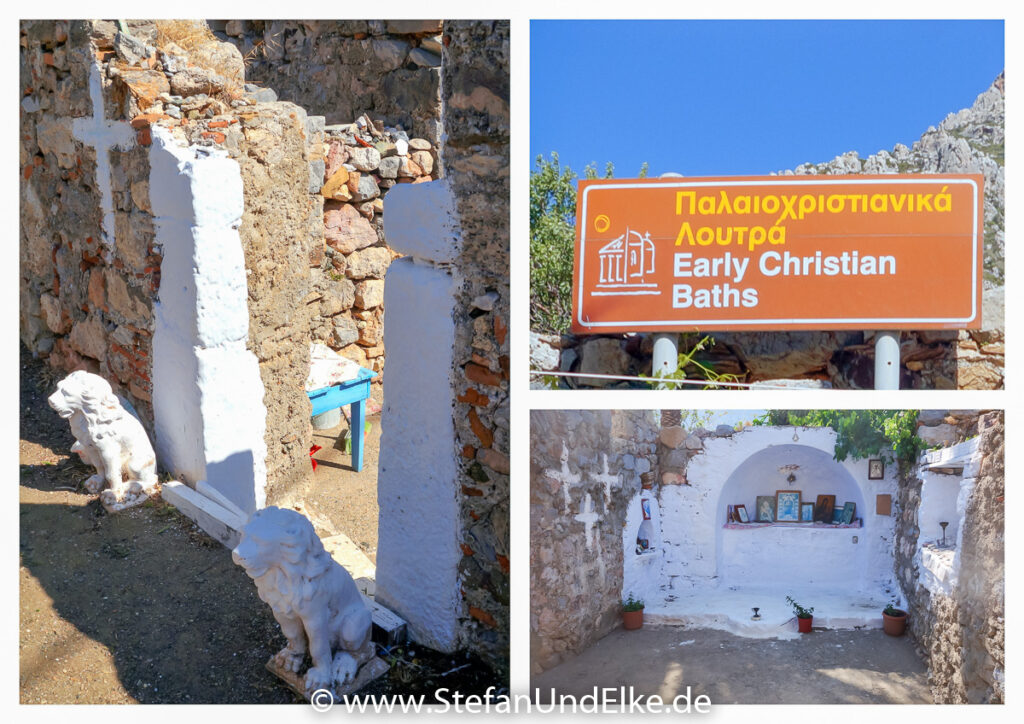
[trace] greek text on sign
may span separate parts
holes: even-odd
[[[968,329],[981,327],[983,181],[981,175],[857,175],[843,176],[695,178],[581,181],[579,185],[573,295],[573,331],[579,333],[646,331],[829,329]]]

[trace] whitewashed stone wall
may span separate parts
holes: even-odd
[[[150,185],[157,242],[164,250],[160,276],[170,281],[162,287],[160,300],[155,306],[153,397],[157,449],[163,467],[194,486],[203,480],[240,510],[250,515],[265,504],[266,466],[266,416],[258,360],[246,345],[249,333],[246,272],[238,228],[243,211],[242,181],[238,164],[223,151],[183,147],[163,128],[154,128],[150,157]]]

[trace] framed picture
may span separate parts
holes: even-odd
[[[645,498],[641,500],[641,504],[643,520],[651,520],[650,500]]]
[[[750,523],[749,518],[744,504],[736,505],[735,504],[734,509],[735,515],[737,520],[742,523]]]
[[[814,516],[815,504],[810,502],[801,502],[801,522],[814,522]]]
[[[847,502],[843,505],[841,523],[846,524],[851,524],[855,514],[856,504],[853,502]]]
[[[835,503],[835,495],[818,495],[814,507],[813,521],[817,522],[832,523],[832,516]]]
[[[756,505],[755,522],[775,522],[775,505],[776,501],[774,496],[756,496]]]
[[[871,480],[879,480],[884,478],[884,460],[880,459],[869,459],[869,463],[868,478]]]
[[[800,522],[801,516],[801,491],[783,490],[776,490],[776,522]]]

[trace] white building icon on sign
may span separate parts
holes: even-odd
[[[625,233],[607,244],[599,250],[600,268],[600,277],[596,287],[604,291],[592,291],[591,296],[656,295],[660,294],[656,284],[645,282],[645,275],[655,273],[655,248],[648,231],[643,234],[627,228]]]

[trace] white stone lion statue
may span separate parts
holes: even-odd
[[[241,531],[241,539],[231,557],[255,582],[259,597],[269,604],[288,644],[271,659],[278,668],[298,674],[308,649],[313,664],[305,674],[304,685],[308,696],[319,689],[333,689],[354,680],[360,667],[374,656],[375,650],[371,640],[372,616],[349,573],[328,554],[310,522],[303,515],[291,510],[268,507],[255,513]]]
[[[138,500],[139,496],[153,493],[157,485],[156,462],[154,452],[146,432],[137,418],[124,408],[107,381],[100,376],[83,371],[75,371],[58,383],[56,392],[48,398],[49,405],[63,418],[69,420],[72,433],[77,440],[70,451],[78,453],[83,461],[96,468],[96,473],[85,481],[84,485],[90,493],[100,492],[101,500],[108,506],[125,507]]]

